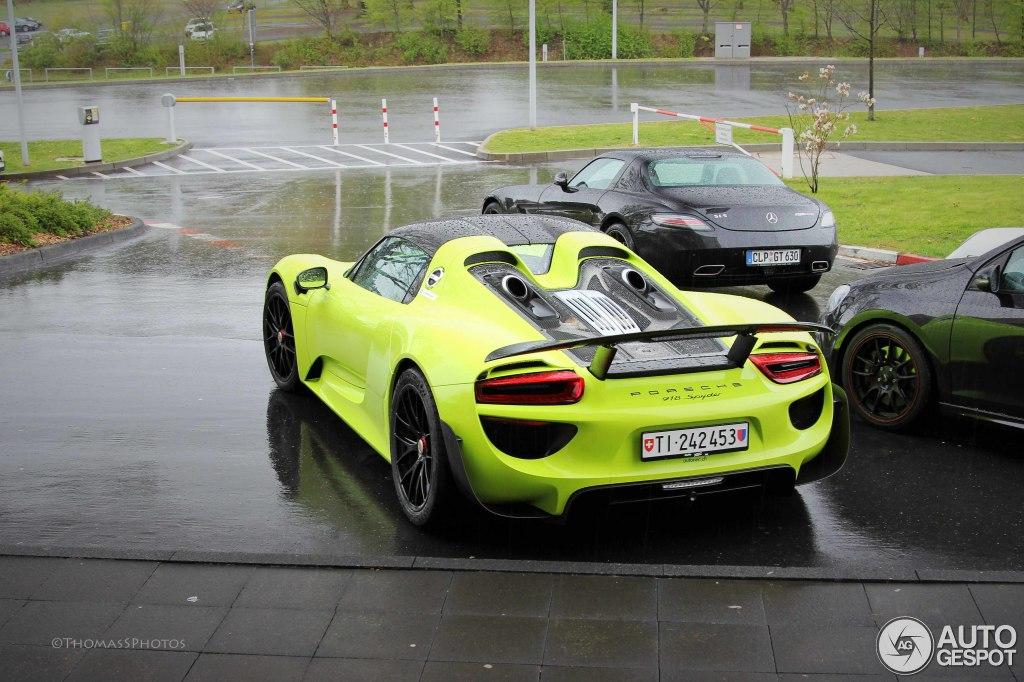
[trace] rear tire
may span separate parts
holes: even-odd
[[[635,242],[632,234],[628,227],[622,223],[618,222],[613,222],[605,229],[605,233],[631,250],[635,250]]]
[[[263,318],[263,336],[265,352],[271,375],[277,385],[283,390],[291,392],[297,391],[301,385],[298,374],[294,330],[286,291],[282,282],[274,282],[266,291]]]
[[[786,294],[799,293],[804,293],[813,289],[819,282],[821,278],[821,274],[796,277],[772,279],[767,282],[768,287],[778,293]]]
[[[418,370],[410,368],[402,372],[395,384],[390,407],[390,441],[392,476],[399,504],[409,521],[418,526],[438,526],[448,520],[455,504],[456,490],[448,466],[446,449],[436,406],[427,381]]]

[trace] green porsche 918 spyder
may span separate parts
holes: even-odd
[[[618,500],[645,500],[759,486],[783,490],[828,476],[843,466],[850,441],[845,394],[831,382],[813,333],[830,333],[829,328],[798,322],[764,302],[725,294],[681,291],[619,242],[583,223],[554,217],[490,215],[417,223],[390,232],[353,264],[315,255],[291,255],[279,261],[268,276],[263,319],[264,345],[273,380],[286,391],[306,385],[391,464],[395,489],[404,512],[414,524],[428,524],[445,515],[460,492],[494,513],[509,516],[559,516],[582,495],[601,493]]]

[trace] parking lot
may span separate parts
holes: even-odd
[[[648,565],[787,566],[861,578],[912,575],[914,571],[1024,569],[1024,494],[1019,484],[1024,467],[1016,434],[967,422],[935,420],[915,435],[892,435],[857,424],[850,459],[842,473],[783,499],[740,494],[705,498],[695,503],[581,508],[564,524],[501,521],[476,512],[445,534],[427,534],[408,525],[396,506],[388,466],[316,399],[279,394],[269,378],[258,333],[265,272],[286,253],[313,252],[348,260],[392,227],[439,214],[479,212],[478,201],[491,186],[549,180],[556,166],[525,168],[471,163],[399,164],[372,165],[307,173],[280,173],[274,160],[240,155],[238,150],[223,153],[261,166],[244,173],[186,170],[181,158],[160,178],[130,177],[109,181],[34,183],[37,188],[60,188],[68,197],[90,197],[112,210],[142,217],[154,225],[143,238],[0,285],[0,374],[18,379],[19,391],[1,396],[0,429],[6,455],[0,460],[0,544],[49,547],[94,546],[112,552],[153,550],[277,552],[297,556],[357,557],[371,564],[397,557],[625,562]],[[842,259],[811,294],[780,298],[761,286],[733,292],[765,299],[806,320],[816,320],[831,289],[864,273],[867,264]],[[191,155],[223,170],[228,160]],[[307,165],[300,156],[278,157]]]

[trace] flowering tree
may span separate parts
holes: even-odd
[[[845,139],[857,133],[857,127],[850,121],[849,108],[858,102],[872,110],[876,101],[866,92],[860,92],[854,100],[850,98],[850,84],[846,82],[837,82],[835,77],[836,67],[830,64],[819,69],[816,80],[806,71],[798,79],[807,86],[806,92],[788,92],[787,97],[787,108],[791,126],[795,133],[801,170],[812,193],[816,193],[819,185],[819,172],[821,156],[831,141]]]

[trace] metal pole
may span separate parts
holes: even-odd
[[[613,60],[617,59],[617,0],[612,0],[612,17],[611,50],[612,58]]]
[[[179,65],[180,77],[186,77],[186,71],[185,50],[183,45],[179,44],[178,49],[179,61]]]
[[[339,145],[339,132],[337,111],[337,107],[335,98],[331,98],[329,102],[331,112],[332,132],[332,143],[335,147]]]
[[[24,119],[24,112],[18,51],[13,4],[13,0],[7,0],[7,9],[10,45],[12,57],[12,73],[15,86],[22,164],[28,167],[30,163]]]
[[[780,132],[782,136],[782,156],[781,165],[782,175],[784,179],[790,179],[794,177],[794,130],[791,128],[781,128]]]
[[[434,97],[433,100],[433,114],[435,138],[435,143],[441,143],[439,116],[439,111],[438,98]]]
[[[630,109],[632,113],[632,142],[634,146],[639,145],[639,112],[638,103],[630,103]]]
[[[389,145],[389,131],[387,109],[387,102],[386,98],[382,98],[381,103],[381,108],[383,124],[384,138],[384,143]]]
[[[256,39],[255,30],[255,9],[247,10],[249,46],[251,66],[255,68],[255,43]]]
[[[536,0],[529,0],[529,117],[529,126],[531,129],[536,128],[537,122],[537,103],[536,80]]]

